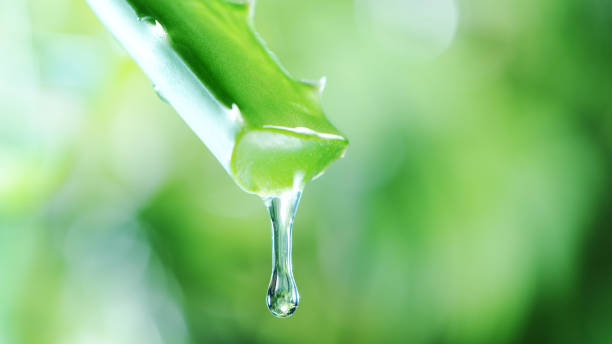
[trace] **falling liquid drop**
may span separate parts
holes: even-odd
[[[292,191],[284,194],[278,197],[271,197],[264,200],[268,209],[272,225],[272,273],[266,299],[267,305],[272,314],[280,318],[290,317],[298,307],[299,299],[299,295],[292,271],[292,260],[291,256],[292,248],[292,229],[294,216],[300,200],[301,191]]]

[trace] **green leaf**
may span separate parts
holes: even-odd
[[[212,151],[241,188],[248,192],[263,196],[276,195],[308,181],[322,172],[347,149],[348,141],[325,117],[320,102],[323,83],[313,83],[296,80],[284,69],[255,32],[253,26],[253,3],[238,4],[224,0],[88,0],[94,10],[128,50],[154,83],[167,77],[158,75],[147,59],[156,59],[165,54],[170,57],[161,66],[168,69],[168,73],[183,75],[171,84],[162,87],[161,92],[185,119]],[[133,11],[135,25],[148,25],[157,36],[150,56],[130,46],[137,45],[141,39],[121,38],[130,25],[118,24],[117,13],[127,12],[121,2],[127,3]],[[181,95],[172,92],[187,76],[180,61],[204,87],[206,92],[198,91],[195,96],[214,98],[215,105],[194,114],[192,107],[181,106]],[[104,13],[106,7],[116,6],[116,14]],[[211,139],[210,135],[225,138],[218,140]],[[169,52],[164,49],[164,45],[169,47]]]

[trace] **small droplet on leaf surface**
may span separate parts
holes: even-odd
[[[159,98],[161,100],[164,102],[169,104],[169,102],[163,95],[160,87],[158,86],[154,86],[154,90],[156,94]]]

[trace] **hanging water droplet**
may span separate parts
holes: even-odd
[[[292,260],[291,256],[292,246],[292,228],[294,216],[299,203],[301,192],[299,190],[286,193],[278,197],[272,197],[264,200],[268,209],[272,225],[272,263],[273,267],[271,279],[266,298],[267,305],[272,314],[278,317],[282,318],[291,316],[298,307],[299,299],[299,295],[292,271]]]

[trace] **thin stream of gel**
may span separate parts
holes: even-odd
[[[293,221],[299,202],[301,195],[301,190],[288,192],[278,197],[272,197],[264,199],[271,219],[272,229],[272,273],[266,299],[267,305],[272,314],[280,318],[290,317],[298,307],[299,299],[299,295],[292,271],[292,260],[291,256],[292,248],[292,231]]]

